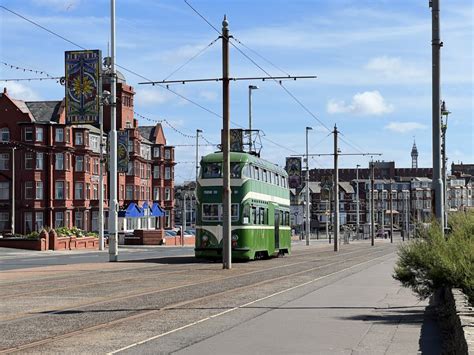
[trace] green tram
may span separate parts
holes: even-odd
[[[288,175],[284,169],[254,155],[243,152],[230,152],[231,196],[231,231],[232,259],[252,260],[291,253],[290,204],[288,182]],[[223,156],[222,152],[216,152],[203,157],[197,187],[197,213],[195,254],[197,258],[203,258],[212,259],[221,258],[223,246],[222,229],[222,187],[223,183],[222,174],[222,164]]]

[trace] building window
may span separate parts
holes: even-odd
[[[5,127],[1,129],[0,130],[0,142],[8,142],[10,139],[10,133],[9,128]]]
[[[42,230],[44,226],[44,222],[43,217],[44,217],[43,212],[35,212],[35,230],[39,232],[40,231]]]
[[[9,170],[9,153],[1,153],[0,156],[0,170]]]
[[[127,143],[127,145],[128,149],[127,149],[129,153],[132,153],[134,151],[134,147],[133,140],[129,140]]]
[[[64,225],[64,213],[62,212],[55,212],[55,220],[54,222],[55,228],[63,227]]]
[[[55,142],[59,143],[60,142],[64,142],[64,129],[62,128],[56,128],[55,131]]]
[[[170,210],[166,210],[165,213],[165,228],[171,228],[171,212]]]
[[[36,130],[36,141],[42,142],[44,138],[44,131],[43,127],[37,127]]]
[[[33,169],[34,161],[34,153],[30,152],[26,152],[25,155],[25,169],[29,170]]]
[[[31,212],[25,212],[24,215],[25,230],[25,234],[28,234],[32,232],[33,230],[33,213]]]
[[[43,170],[44,166],[44,154],[41,152],[37,152],[36,155],[36,170]]]
[[[10,183],[8,182],[0,182],[0,200],[7,200],[10,198],[10,194],[9,189]]]
[[[133,185],[126,185],[126,200],[133,200]]]
[[[165,152],[165,159],[170,159],[171,157],[171,151],[168,149],[166,149]]]
[[[84,198],[84,190],[83,192],[84,187],[83,182],[76,182],[75,185],[75,199],[78,200],[83,200]]]
[[[144,186],[141,186],[141,195],[140,193],[141,200],[145,200],[145,190]]]
[[[97,153],[100,153],[99,136],[94,135],[90,135],[90,146],[91,150]]]
[[[153,178],[155,179],[159,179],[160,177],[160,166],[154,166],[153,169]]]
[[[84,171],[84,156],[76,156],[75,165],[75,171],[80,172]]]
[[[99,212],[97,211],[92,211],[91,228],[92,231],[98,231],[99,227]]]
[[[25,141],[33,141],[33,127],[25,127],[24,134],[25,132]]]
[[[171,192],[170,188],[166,187],[168,188],[165,188],[165,199],[166,201],[170,201],[171,199]]]
[[[25,199],[33,199],[34,193],[34,188],[33,181],[28,181],[26,182],[25,183]]]
[[[59,200],[63,200],[65,199],[64,190],[64,181],[56,181],[55,184],[55,199]]]
[[[153,150],[153,157],[158,158],[160,157],[160,147],[154,147]]]
[[[38,200],[42,200],[43,198],[43,182],[41,181],[36,181],[35,195],[35,199]]]
[[[55,156],[55,170],[64,170],[64,154],[62,153],[56,153]]]
[[[134,170],[134,166],[133,162],[130,161],[128,162],[127,175],[133,175]]]
[[[0,212],[0,231],[9,230],[10,228],[10,217],[8,212]]]
[[[160,188],[158,187],[154,187],[153,190],[153,200],[155,201],[159,201],[160,199]]]
[[[95,175],[99,175],[100,159],[92,159],[93,163],[93,174]]]
[[[171,168],[169,167],[165,167],[165,179],[167,180],[171,179]]]
[[[76,211],[75,214],[75,227],[79,228],[80,229],[84,229],[83,220],[83,212],[81,211]]]
[[[80,146],[84,145],[84,139],[83,132],[76,132],[75,135],[75,145],[79,145]]]
[[[97,200],[99,199],[98,194],[98,186],[97,184],[93,184],[93,200]]]

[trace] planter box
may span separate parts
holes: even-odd
[[[0,238],[0,247],[20,249],[34,250],[41,251],[48,250],[48,239],[43,238],[39,239],[28,239],[6,238]]]
[[[55,237],[54,240],[50,240],[50,250],[65,250],[86,249],[98,249],[99,243],[98,238],[92,237],[82,237],[78,238],[78,237],[73,236],[71,237]]]
[[[163,244],[164,230],[160,229],[155,230],[135,230],[134,232],[133,239],[125,237],[125,244],[136,244],[140,243],[140,245],[159,245]],[[127,243],[127,239],[131,241],[134,241],[131,243]]]

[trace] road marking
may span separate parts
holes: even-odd
[[[180,327],[169,331],[164,333],[159,334],[149,338],[129,345],[106,354],[110,355],[115,354],[120,352],[148,342],[185,329],[193,326],[234,311],[273,297],[296,289],[307,285],[326,278],[351,269],[356,267],[379,259],[384,258],[394,253],[390,253],[361,263],[359,263],[351,266],[329,274],[319,277],[295,286],[291,287],[261,298],[227,310],[205,318],[199,320]]]

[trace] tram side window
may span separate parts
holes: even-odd
[[[251,219],[250,218],[250,207],[249,205],[245,205],[243,208],[243,224],[249,224]]]
[[[260,169],[256,166],[254,166],[254,177],[256,180],[260,180]]]
[[[251,178],[250,173],[251,170],[249,168],[251,167],[247,164],[245,164],[242,168],[242,177],[247,177]]]
[[[259,224],[265,224],[265,209],[263,208],[259,208]]]
[[[220,163],[207,163],[203,165],[202,170],[202,178],[206,179],[207,178],[221,178],[222,176],[222,164]]]
[[[239,219],[239,204],[232,204],[231,207],[231,217],[232,221],[238,221]]]
[[[203,204],[202,207],[202,220],[205,221],[217,221],[220,219],[219,212],[219,204]]]
[[[276,179],[275,178],[276,182],[276,185],[279,186],[280,185],[279,176],[277,173],[275,177]]]
[[[230,177],[233,178],[241,178],[241,167],[239,163],[231,163],[230,166]]]
[[[252,217],[251,215],[252,220],[252,224],[257,224],[258,218],[257,212],[257,208],[256,207],[252,207],[251,209],[252,213]]]

